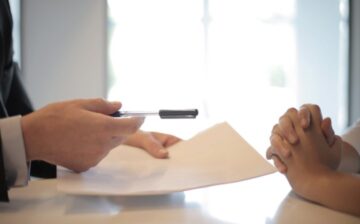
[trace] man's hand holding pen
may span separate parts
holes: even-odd
[[[27,160],[42,160],[71,169],[77,172],[82,172],[96,165],[117,145],[124,143],[142,148],[157,158],[163,158],[167,157],[167,152],[164,152],[165,148],[179,141],[177,137],[160,133],[144,132],[138,130],[144,121],[144,117],[133,117],[122,119],[115,119],[108,115],[117,112],[121,107],[121,102],[111,102],[101,99],[81,99],[51,104],[37,111],[23,117],[21,121]]]

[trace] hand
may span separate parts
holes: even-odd
[[[27,158],[29,160],[42,160],[71,169],[77,172],[85,171],[99,163],[108,153],[113,148],[124,141],[130,135],[136,132],[142,124],[144,120],[143,118],[124,118],[118,119],[108,116],[121,108],[120,102],[109,102],[102,99],[89,99],[87,100],[75,100],[51,104],[37,111],[23,117],[21,121]]]
[[[284,139],[291,144],[297,144],[298,140],[298,137],[295,131],[294,126],[290,118],[285,114],[279,119],[279,123],[274,126],[272,132],[270,139],[277,138]],[[302,106],[298,112],[298,115],[300,122],[302,128],[304,129],[308,128],[311,122],[311,114],[309,108],[312,107],[316,107],[320,112],[320,109],[317,105],[306,104]],[[326,118],[321,121],[321,128],[324,135],[330,147],[334,143],[335,139],[335,135],[332,127],[330,118]],[[267,159],[273,159],[274,163],[278,170],[282,173],[286,173],[287,169],[285,165],[275,153],[273,148],[270,146],[267,151],[266,154]],[[285,148],[279,149],[282,152],[283,156],[287,157],[291,156],[290,151]],[[287,111],[294,110],[294,108],[292,108]]]
[[[318,178],[327,173],[334,171],[337,167],[340,161],[342,146],[342,141],[340,137],[335,136],[335,141],[331,147],[324,136],[321,126],[322,119],[320,109],[316,106],[309,106],[308,108],[311,114],[312,121],[310,126],[304,130],[301,125],[297,110],[293,109],[288,111],[286,115],[292,122],[295,132],[299,139],[298,143],[294,145],[285,140],[282,141],[278,138],[272,138],[271,143],[281,161],[287,166],[287,171],[286,175],[294,190],[302,196],[306,196],[310,190],[309,189],[313,181],[317,181]],[[276,151],[280,148],[285,148],[290,150],[291,156],[287,157],[281,152]]]
[[[139,131],[129,137],[124,143],[125,144],[141,148],[148,152],[148,153],[156,158],[167,158],[168,156],[168,151],[165,149],[175,144],[180,141],[182,140],[172,135],[155,132],[149,132]]]

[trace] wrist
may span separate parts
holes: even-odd
[[[35,151],[32,146],[31,128],[31,122],[30,115],[27,115],[21,118],[21,125],[24,143],[26,156],[27,161],[29,161],[39,159],[39,157],[37,156]]]
[[[323,169],[319,172],[313,175],[312,176],[312,177],[308,179],[307,183],[300,193],[299,194],[305,198],[311,201],[313,201],[322,204],[324,200],[329,197],[328,192],[329,187],[331,187],[333,182],[337,179],[338,179],[341,174],[341,173],[330,169],[324,168],[326,169]]]
[[[133,146],[137,146],[139,142],[138,143],[138,139],[142,134],[143,136],[145,132],[141,130],[138,130],[138,131],[131,135],[126,138],[123,142],[123,144]]]

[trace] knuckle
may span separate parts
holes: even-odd
[[[309,115],[310,111],[309,112],[308,108],[301,108],[299,111],[299,118],[301,119],[305,118],[305,119],[309,117],[310,113]]]
[[[63,104],[76,107],[83,105],[86,101],[85,99],[76,99],[74,100],[64,101]]]
[[[299,113],[302,113],[309,112],[309,108],[312,107],[308,104],[303,104],[305,105],[300,106],[299,111]]]
[[[313,105],[312,107],[314,111],[318,112],[316,113],[321,113],[321,110],[319,106],[317,105]]]
[[[285,118],[286,120],[287,115],[285,114],[281,116],[278,121],[279,123],[280,124]]]
[[[270,141],[272,146],[275,146],[275,149],[279,144],[279,136],[275,134],[271,136]]]
[[[291,123],[291,117],[290,119],[288,115],[283,115],[279,120],[279,124],[278,128],[283,131],[286,130],[291,129],[292,124]]]
[[[271,146],[269,147],[268,148],[266,152],[266,157],[267,159],[271,159],[272,155],[273,155],[273,151]]]
[[[302,109],[307,109],[313,105],[310,104],[304,104],[299,107]]]
[[[272,128],[272,133],[276,133],[278,130],[278,124],[275,124]]]
[[[94,101],[95,103],[100,104],[105,104],[106,103],[105,99],[101,98],[95,98]]]
[[[288,109],[286,113],[287,114],[297,114],[298,111],[296,111],[298,110],[293,107],[292,107]]]
[[[288,117],[286,117],[282,120],[281,127],[283,130],[284,128],[286,132],[292,131],[292,126],[293,128],[292,124],[292,120]]]

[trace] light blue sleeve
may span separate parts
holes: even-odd
[[[360,156],[360,120],[359,120],[351,127],[341,136],[343,140],[347,142],[353,146],[359,154]]]

